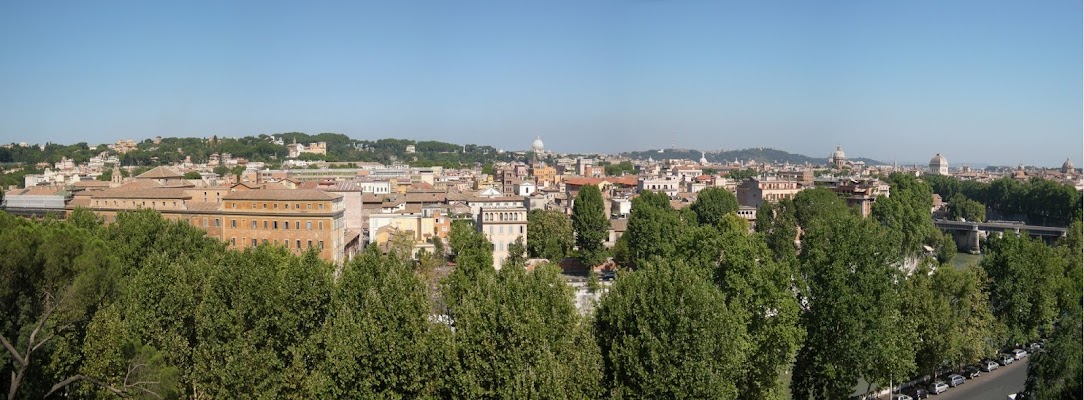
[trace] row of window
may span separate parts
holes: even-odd
[[[262,203],[262,209],[268,209],[270,204],[272,209],[276,210],[279,209],[279,203]],[[302,209],[302,203],[293,203],[293,209],[298,210]],[[232,202],[227,205],[233,209],[237,209],[239,202]],[[291,209],[291,203],[283,203],[283,209],[287,210]],[[313,208],[313,203],[305,203],[305,209],[312,210]],[[250,209],[258,209],[259,203],[252,202]],[[324,210],[324,203],[317,203],[317,210]]]
[[[494,212],[490,213],[483,213],[483,221],[518,221],[525,220],[525,214],[517,212]]]
[[[493,224],[487,227],[487,233],[491,235],[495,234],[505,234],[505,225],[499,225],[495,231]],[[518,225],[518,233],[523,234],[525,229],[524,225]],[[507,233],[515,233],[515,226],[508,226]]]
[[[242,237],[241,241],[242,245],[250,243],[252,247],[256,247],[259,243],[260,239],[254,238],[249,242],[247,238]],[[282,245],[287,248],[291,248],[291,239],[283,239]],[[296,239],[294,249],[302,249],[302,239]],[[236,247],[238,242],[236,237],[232,237],[230,241],[231,245]],[[313,245],[313,240],[307,240],[305,249],[311,248]],[[324,241],[322,240],[317,241],[319,249],[324,250]],[[272,243],[267,239],[262,239],[262,244],[267,244]]]
[[[290,221],[285,221],[271,220],[262,220],[262,229],[280,230],[290,230],[291,226]],[[260,221],[255,220],[251,220],[250,229],[261,229]],[[306,221],[305,226],[305,230],[313,230],[313,221]],[[301,221],[294,221],[293,229],[297,230],[301,230]],[[231,228],[238,228],[238,220],[233,219],[229,222],[231,223]],[[318,221],[317,230],[324,230],[324,221]]]

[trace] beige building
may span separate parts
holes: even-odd
[[[743,182],[737,186],[737,196],[740,206],[759,207],[762,202],[766,201],[774,203],[784,199],[793,199],[797,193],[804,189],[798,181],[788,180],[779,180],[770,178],[751,178]]]
[[[357,234],[348,235],[345,226],[345,205],[341,195],[316,190],[252,189],[244,185],[229,187],[164,187],[153,179],[140,179],[123,186],[94,192],[71,202],[67,208],[85,207],[96,213],[107,223],[115,223],[118,212],[149,208],[158,211],[167,219],[183,220],[207,232],[208,236],[226,241],[231,248],[239,249],[264,244],[280,245],[297,253],[316,247],[322,259],[338,263],[356,247]]]
[[[500,269],[509,254],[509,245],[513,244],[520,237],[526,245],[527,235],[527,210],[521,206],[514,208],[482,208],[477,215],[477,227],[493,245],[493,256],[494,268]]]

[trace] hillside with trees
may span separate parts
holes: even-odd
[[[770,148],[747,148],[749,149],[709,151],[704,153],[704,157],[711,163],[723,163],[738,160],[745,161],[754,160],[759,163],[780,163],[822,165],[826,165],[828,157],[811,157]],[[701,151],[689,149],[663,149],[661,150],[649,150],[628,152],[621,154],[627,157],[644,160],[651,158],[657,160],[676,159],[697,160],[701,159]],[[852,161],[861,161],[869,165],[882,165],[882,162],[867,158],[848,158]]]

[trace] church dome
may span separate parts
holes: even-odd
[[[707,161],[705,153],[702,152],[702,156],[699,161],[700,164],[703,165],[707,165],[708,163],[708,159]]]
[[[929,165],[932,167],[936,166],[939,167],[943,165],[946,166],[948,165],[946,158],[939,153],[937,153],[930,161]]]
[[[532,151],[538,153],[542,153],[544,150],[544,145],[540,138],[540,136],[536,136],[536,138],[533,142],[531,146]]]
[[[841,160],[845,159],[845,155],[843,151],[840,146],[837,146],[836,150],[832,153],[831,159],[834,160]]]
[[[1075,169],[1074,165],[1068,157],[1064,163],[1063,162],[1062,168],[1063,172],[1066,172],[1071,171]]]

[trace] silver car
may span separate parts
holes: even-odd
[[[1028,355],[1028,352],[1022,349],[1014,349],[1011,354],[1013,355],[1016,360],[1020,360]]]
[[[979,366],[982,371],[986,372],[990,372],[999,368],[998,362],[986,360],[988,361],[986,361],[980,362]]]
[[[944,392],[948,390],[949,386],[945,382],[941,381],[937,381],[929,386],[929,392],[933,394],[939,394]]]
[[[956,387],[966,382],[966,378],[962,376],[957,374],[953,374],[953,375],[948,376],[949,384],[950,387]]]

